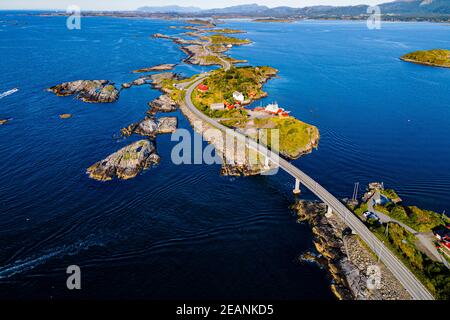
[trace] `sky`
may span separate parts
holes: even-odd
[[[164,6],[169,5],[190,6],[194,6],[206,9],[209,8],[219,8],[242,4],[256,3],[270,7],[282,6],[301,7],[316,5],[349,5],[366,4],[371,5],[393,1],[391,0],[300,0],[217,0],[213,1],[209,0],[0,0],[0,9],[65,9],[72,5],[77,5],[83,10],[132,10],[142,6]]]

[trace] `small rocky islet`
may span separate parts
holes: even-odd
[[[78,81],[67,82],[51,87],[47,90],[58,96],[67,96],[76,95],[76,98],[84,102],[93,103],[111,103],[116,101],[119,97],[119,92],[111,81],[107,80],[76,80]]]
[[[124,147],[106,158],[96,163],[88,168],[87,172],[90,178],[101,181],[107,181],[111,180],[115,177],[124,180],[135,178],[141,171],[146,169],[160,162],[160,157],[156,152],[156,148],[152,142],[148,140],[141,140]]]
[[[72,114],[64,113],[66,114],[63,114],[59,115],[59,118],[62,119],[67,119],[72,118]]]
[[[134,70],[131,72],[136,73],[144,73],[156,71],[166,71],[171,70],[177,65],[175,64],[162,64],[151,67]]]
[[[172,133],[176,131],[177,127],[178,121],[177,117],[163,117],[156,119],[149,117],[145,117],[142,121],[132,124],[125,128],[122,128],[121,131],[122,135],[126,137],[133,134],[137,134],[154,138],[159,134]]]

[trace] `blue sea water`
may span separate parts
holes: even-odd
[[[0,298],[244,298],[333,299],[325,271],[314,266],[298,263],[299,255],[313,246],[309,226],[297,224],[289,207],[294,201],[291,191],[293,183],[282,171],[277,176],[233,179],[219,176],[220,166],[194,165],[175,166],[170,160],[171,148],[176,144],[167,136],[158,136],[156,143],[163,162],[132,180],[103,183],[88,179],[85,168],[140,137],[117,140],[116,136],[121,128],[144,117],[149,102],[161,93],[147,86],[131,88],[122,92],[119,100],[112,104],[85,104],[71,97],[57,97],[45,91],[49,86],[76,79],[107,79],[119,84],[136,79],[131,70],[163,63],[178,63],[186,57],[173,42],[149,37],[155,33],[173,34],[181,31],[167,28],[183,22],[170,21],[104,18],[83,18],[81,30],[68,31],[65,18],[32,16],[21,13],[1,12],[0,17],[0,93],[18,87],[18,92],[0,99],[0,119],[11,119],[0,131]],[[322,134],[319,149],[294,162],[339,197],[351,196],[354,182],[384,181],[387,186],[397,189],[407,203],[439,211],[447,209],[450,196],[450,109],[449,70],[402,63],[398,58],[403,54],[417,49],[450,48],[450,26],[422,23],[383,23],[381,30],[369,30],[361,22],[328,22],[312,21],[289,24],[261,24],[244,21],[231,21],[224,26],[246,29],[254,44],[231,49],[232,57],[246,59],[253,65],[270,65],[280,70],[279,77],[270,81],[265,88],[269,95],[262,103],[277,101],[299,118],[318,127]],[[82,290],[74,292],[66,289],[66,267],[73,263],[82,268]],[[188,76],[208,69],[181,63],[175,71]],[[176,112],[181,128],[191,129],[183,114]],[[71,112],[73,118],[62,122],[58,115]],[[305,189],[302,197],[312,198]]]

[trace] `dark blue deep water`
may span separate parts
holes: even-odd
[[[19,92],[0,99],[0,119],[10,119],[9,123],[0,127],[0,298],[230,298],[333,299],[326,273],[316,267],[297,263],[298,256],[313,245],[309,226],[297,224],[289,206],[295,201],[291,194],[292,183],[283,172],[275,176],[232,179],[219,176],[220,166],[171,164],[171,136],[158,136],[157,146],[163,162],[133,180],[102,183],[89,179],[85,173],[86,168],[139,137],[118,140],[114,138],[121,128],[144,117],[148,103],[160,93],[144,85],[123,91],[118,102],[111,104],[86,104],[69,97],[57,97],[45,91],[48,86],[79,79],[108,79],[118,84],[136,79],[131,70],[163,63],[179,63],[185,56],[173,42],[149,38],[151,34],[181,32],[168,27],[182,22],[104,18],[84,18],[81,30],[67,31],[64,18],[31,16],[4,12],[0,14],[0,94],[17,86]],[[247,30],[254,44],[230,50],[233,57],[247,59],[251,64],[270,65],[280,70],[280,76],[266,85],[269,96],[264,102],[278,101],[300,119],[318,126],[322,135],[319,150],[294,162],[339,197],[351,196],[354,182],[384,181],[386,185],[397,189],[406,202],[439,211],[447,209],[450,196],[450,70],[424,67],[400,62],[398,56],[417,49],[450,48],[450,26],[437,24],[384,23],[379,31],[367,30],[364,23],[346,22],[304,22],[292,24],[264,24],[236,21],[225,25]],[[66,290],[66,267],[73,263],[82,268],[82,291],[73,292]],[[201,67],[180,64],[175,70],[187,76],[203,71]],[[181,128],[192,129],[181,114],[176,112]],[[71,112],[73,119],[62,121],[58,115]],[[306,190],[303,197],[312,197]]]

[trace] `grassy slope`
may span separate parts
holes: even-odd
[[[389,227],[387,231],[385,225],[381,225],[376,221],[373,220],[365,223],[374,234],[407,266],[430,291],[434,295],[439,299],[446,300],[450,299],[450,271],[441,263],[432,261],[415,247],[416,240],[415,236],[396,223],[389,223]],[[362,215],[367,209],[367,203],[362,203],[359,207],[354,210],[355,213],[363,222]]]
[[[277,117],[270,117],[272,118],[255,119],[255,124],[257,128],[271,128],[278,129],[280,137],[279,146],[279,152],[291,158],[296,158],[311,148],[311,141],[318,141],[319,136],[319,132],[317,128],[292,117],[285,117],[281,118]],[[270,147],[270,136],[267,140]]]
[[[438,213],[428,210],[424,210],[414,206],[407,206],[397,205],[390,203],[385,206],[379,205],[375,206],[376,210],[384,213],[401,222],[409,226],[415,230],[419,232],[429,232],[437,227],[444,226],[450,222],[449,218]]]
[[[206,36],[202,37],[202,40],[209,40],[212,44],[219,45],[229,45],[227,44],[236,45],[242,45],[251,43],[251,41],[247,39],[240,39],[240,38],[224,36],[223,34],[212,34],[214,35]]]
[[[433,49],[435,50],[418,51],[404,55],[401,59],[406,61],[435,66],[448,67],[450,68],[450,50],[438,49]]]
[[[246,33],[245,31],[234,29],[225,28],[223,29],[217,29],[211,30],[214,32],[218,34],[220,33],[229,34],[235,34]]]

